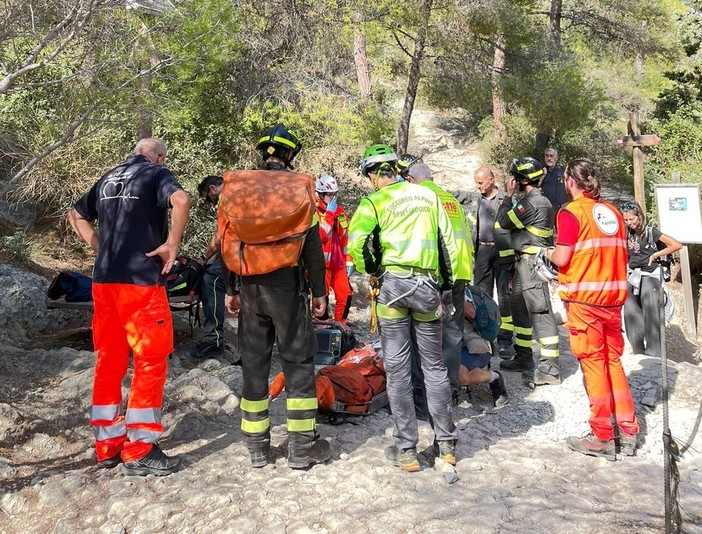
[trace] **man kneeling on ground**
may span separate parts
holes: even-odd
[[[508,402],[508,394],[502,374],[488,369],[492,353],[492,349],[489,343],[475,330],[474,323],[476,312],[467,290],[464,305],[465,324],[464,329],[464,343],[461,348],[461,364],[459,370],[458,379],[460,386],[467,386],[475,384],[489,384],[495,408],[503,406]]]

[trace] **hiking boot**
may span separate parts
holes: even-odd
[[[121,452],[109,458],[107,458],[97,462],[97,467],[100,469],[111,469],[117,466],[122,463]]]
[[[511,343],[502,343],[498,342],[499,347],[498,352],[499,358],[503,360],[509,360],[515,355],[515,351]]]
[[[204,359],[220,357],[224,355],[225,348],[223,343],[219,346],[204,342],[201,341],[191,348],[187,355],[194,360],[204,360]]]
[[[637,435],[627,434],[621,431],[620,430],[618,439],[619,447],[619,453],[624,456],[635,456],[636,447],[637,443]]]
[[[251,468],[261,468],[266,466],[269,462],[269,449],[264,449],[262,450],[250,450]]]
[[[504,378],[502,374],[496,371],[498,378],[492,382],[489,383],[489,385],[495,407],[501,407],[508,403],[508,394],[505,383]]]
[[[124,462],[122,469],[125,475],[136,475],[143,476],[151,474],[155,476],[163,476],[168,475],[176,471],[181,463],[181,459],[176,456],[171,457],[162,452],[157,444],[153,444],[152,448],[146,456],[136,460]]]
[[[535,367],[533,357],[529,356],[524,356],[516,354],[513,359],[509,360],[504,360],[500,361],[500,369],[510,371],[521,372],[528,371],[532,371]]]
[[[438,458],[450,464],[455,466],[457,462],[456,457],[456,446],[454,442],[450,441],[439,441],[438,444],[438,451],[437,458]]]
[[[560,375],[556,369],[556,374],[552,374],[541,371],[538,368],[533,371],[523,373],[524,381],[532,388],[543,385],[557,385],[561,384],[561,380]]]
[[[601,457],[611,461],[616,461],[616,453],[614,440],[602,440],[590,434],[582,439],[574,436],[568,437],[566,443],[569,449],[590,456]]]
[[[420,466],[417,455],[416,448],[411,448],[401,452],[396,446],[392,445],[385,449],[385,457],[395,465],[399,466],[404,472],[416,472],[420,470]]]
[[[317,439],[304,449],[298,447],[289,446],[288,462],[288,466],[293,469],[304,469],[318,463],[324,463],[330,456],[331,452],[329,442],[323,439]]]

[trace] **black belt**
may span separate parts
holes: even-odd
[[[484,246],[494,246],[496,242],[492,241],[479,241],[479,245]]]

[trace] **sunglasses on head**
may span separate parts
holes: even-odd
[[[620,207],[621,210],[626,211],[637,211],[637,208],[635,203],[631,201],[630,201],[623,203]]]

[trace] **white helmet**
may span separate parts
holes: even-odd
[[[338,184],[335,178],[329,175],[323,175],[319,178],[315,180],[315,188],[316,192],[321,193],[338,193]]]
[[[550,261],[546,258],[546,249],[542,249],[534,256],[530,265],[533,275],[544,282],[550,282],[557,279],[558,275],[558,271]]]

